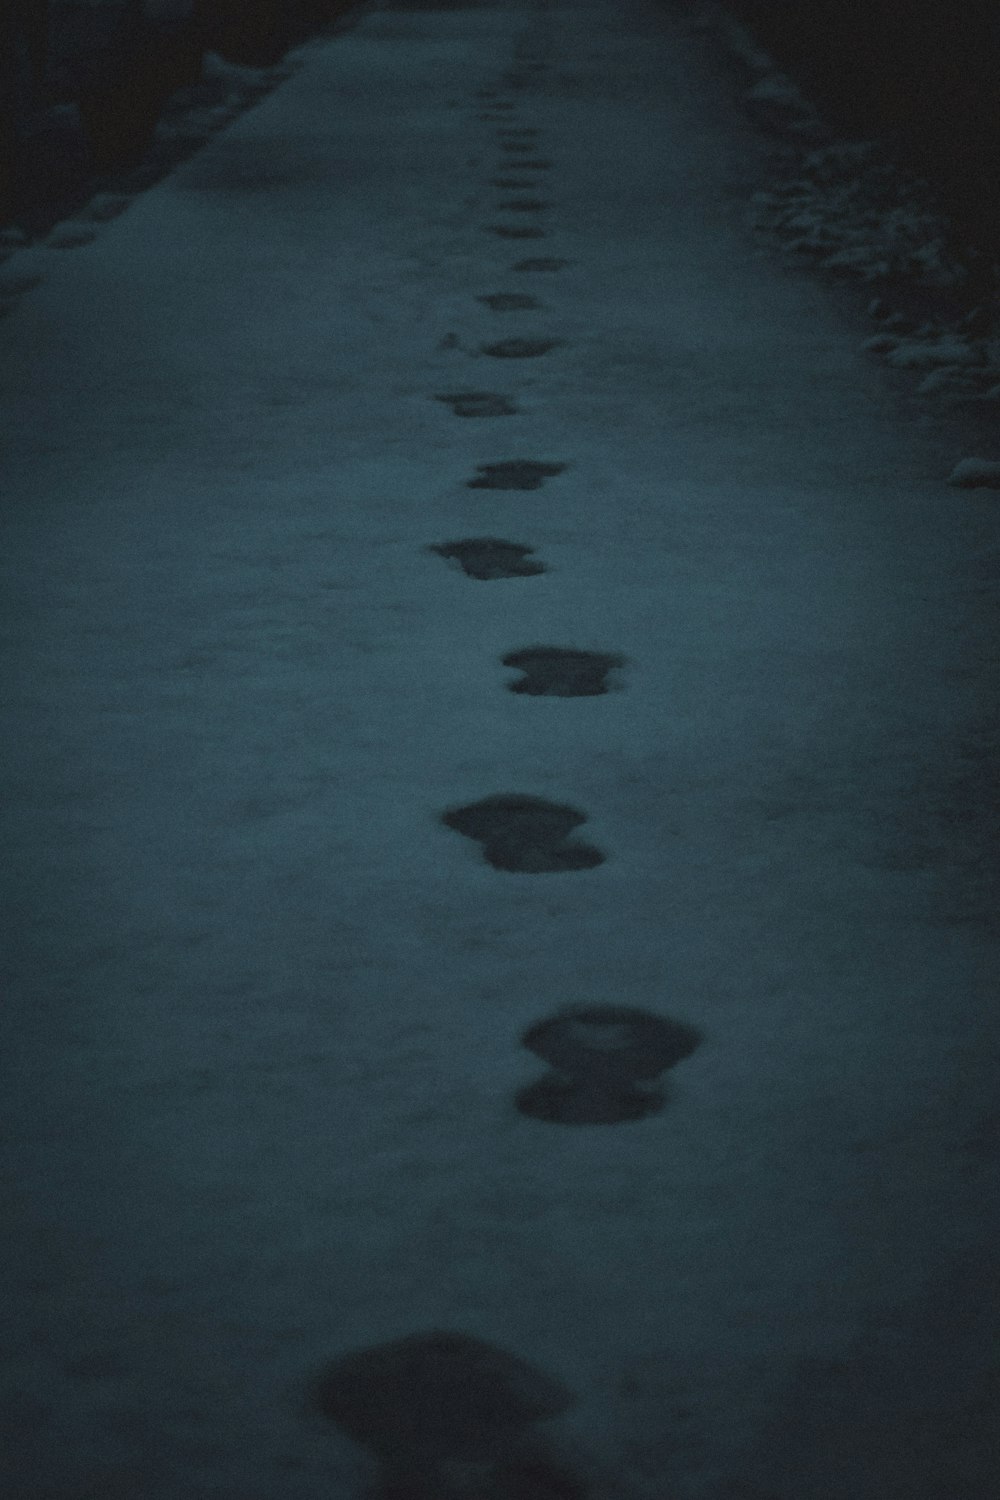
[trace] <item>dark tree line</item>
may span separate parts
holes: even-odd
[[[26,183],[36,197],[38,185],[29,183],[40,167],[30,143],[44,137],[46,113],[65,105],[76,106],[83,131],[84,155],[75,166],[77,175],[110,172],[141,160],[165,105],[176,90],[198,83],[205,51],[215,51],[229,61],[257,68],[277,64],[289,48],[345,10],[350,0],[89,0],[85,5],[68,0],[0,0],[0,224],[22,207]]]
[[[729,7],[822,108],[832,123],[848,132],[889,137],[912,168],[930,179],[952,213],[985,248],[1000,249],[1000,5],[997,0],[726,0]]]

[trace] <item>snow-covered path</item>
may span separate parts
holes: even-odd
[[[2,325],[3,829],[6,1402],[0,1489],[14,1500],[356,1500],[404,1438],[359,1443],[319,1411],[309,1383],[345,1354],[440,1328],[484,1341],[566,1388],[532,1427],[519,1473],[441,1430],[423,1477],[370,1491],[403,1500],[992,1500],[1000,1471],[989,1404],[998,1348],[996,862],[978,817],[995,757],[996,497],[944,485],[963,449],[951,416],[921,419],[859,348],[865,332],[843,300],[766,259],[743,225],[764,156],[673,8],[644,0],[510,1],[452,9],[362,8],[354,29],[303,49],[295,76],[80,249],[32,251],[43,278]],[[659,1079],[665,1098],[641,1117],[571,1124],[515,1104],[548,1067],[521,1038],[569,1005],[623,1006],[697,1030],[698,1046]],[[534,646],[598,654],[589,691],[517,692],[504,656]],[[521,545],[520,575],[478,577],[434,548],[483,537]],[[563,1025],[596,1055],[628,1053],[637,1032],[615,1015]],[[591,1084],[549,1107],[625,1113],[638,1092]]]

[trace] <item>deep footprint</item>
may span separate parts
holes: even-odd
[[[517,413],[518,407],[506,397],[495,393],[479,392],[471,392],[435,396],[436,401],[451,405],[454,414],[461,417],[487,417]]]
[[[541,356],[560,346],[560,340],[534,340],[519,338],[511,338],[488,345],[481,346],[481,352],[494,358],[532,358]]]
[[[489,185],[506,190],[529,190],[536,185],[532,179],[527,179],[506,177],[492,178]]]
[[[567,1080],[553,1074],[519,1090],[515,1099],[515,1107],[520,1114],[549,1123],[572,1125],[605,1125],[637,1121],[662,1112],[664,1105],[663,1092],[655,1087],[637,1087],[619,1090],[596,1089],[576,1080]]]
[[[504,311],[538,309],[543,305],[536,298],[527,294],[499,293],[481,296],[476,299],[487,305],[494,311]]]
[[[609,690],[605,679],[608,672],[625,664],[625,657],[616,654],[598,653],[566,648],[539,646],[510,652],[501,659],[503,665],[520,669],[525,675],[523,679],[508,684],[508,691],[521,694],[559,696],[592,696],[606,694]]]
[[[554,477],[565,471],[566,465],[523,460],[476,465],[478,477],[466,482],[468,487],[475,488],[509,490],[537,490],[546,478]]]
[[[494,538],[474,538],[451,543],[431,545],[428,550],[458,565],[467,576],[483,581],[505,578],[536,576],[548,570],[543,563],[528,560],[534,548]]]
[[[516,272],[553,272],[561,270],[571,264],[568,260],[555,258],[530,258],[517,263],[511,268]]]
[[[577,1399],[568,1387],[541,1368],[498,1346],[460,1332],[438,1328],[353,1350],[323,1367],[308,1383],[307,1404],[353,1441],[368,1450],[381,1464],[380,1486],[374,1493],[382,1500],[438,1500],[457,1493],[446,1477],[448,1464],[505,1464],[531,1445],[533,1427],[569,1409]]]
[[[703,1039],[701,1032],[690,1025],[634,1007],[607,1005],[570,1005],[529,1029],[522,1037],[522,1045],[564,1075],[594,1084],[629,1084],[653,1079],[692,1055]]]
[[[526,795],[502,794],[444,813],[441,819],[446,826],[481,844],[485,860],[495,869],[518,873],[559,873],[593,868],[604,862],[605,856],[593,846],[569,841],[569,834],[586,820],[586,815],[569,806]]]
[[[482,1500],[590,1500],[592,1492],[588,1483],[562,1463],[553,1461],[542,1455],[523,1457],[515,1456],[496,1465],[487,1480],[488,1488],[482,1492]]]
[[[664,1071],[690,1056],[704,1039],[696,1028],[633,1008],[610,1006],[570,1007],[525,1033],[521,1043],[551,1065],[555,1072],[518,1092],[515,1104],[520,1113],[555,1124],[610,1124],[641,1119],[663,1110],[664,1093],[652,1083]]]
[[[522,159],[509,163],[510,167],[517,170],[547,170],[551,168],[552,162],[546,159]]]

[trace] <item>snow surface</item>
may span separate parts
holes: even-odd
[[[919,406],[866,351],[863,314],[759,245],[747,223],[749,195],[769,189],[770,149],[729,101],[683,11],[636,0],[362,9],[350,31],[299,50],[292,77],[83,245],[18,248],[2,272],[22,284],[2,325],[5,1153],[5,1431],[0,1490],[24,1500],[350,1500],[380,1483],[376,1455],[321,1418],[307,1394],[320,1369],[350,1352],[440,1327],[507,1349],[574,1395],[535,1435],[541,1457],[573,1469],[590,1500],[993,1500],[1000,1476],[990,1404],[998,1348],[995,668],[998,518],[993,495],[947,488],[979,428],[945,404]],[[664,1111],[621,1125],[557,1126],[517,1113],[514,1095],[545,1071],[520,1038],[568,1002],[627,1004],[699,1029],[704,1041],[670,1074]],[[502,872],[441,819],[444,810],[507,792],[572,804],[604,863],[563,875]],[[541,643],[624,656],[616,691],[580,699],[507,693],[503,655]],[[497,237],[498,124],[494,89],[518,126],[539,128],[542,240]],[[437,1500],[566,1500],[551,1469],[530,1481],[457,1460],[437,1475]],[[525,543],[548,572],[477,583],[427,548],[477,535]],[[477,467],[519,458],[566,466],[533,491],[468,488]],[[437,397],[462,390],[510,395],[516,415],[460,419]],[[540,359],[490,359],[481,346],[507,336],[559,341]],[[539,310],[493,313],[481,296],[531,290]],[[567,261],[557,274],[513,270],[535,254]]]

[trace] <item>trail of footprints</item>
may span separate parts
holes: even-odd
[[[567,1409],[574,1397],[561,1383],[507,1351],[462,1333],[437,1329],[355,1351],[327,1367],[311,1387],[310,1406],[375,1455],[382,1469],[374,1500],[585,1500],[590,1487],[533,1432],[534,1424]],[[547,1065],[547,1072],[519,1091],[514,1102],[521,1115],[546,1124],[577,1126],[616,1125],[643,1120],[665,1108],[662,1075],[694,1053],[703,1037],[686,1023],[624,1005],[591,1004],[566,1006],[527,1029],[520,1043]],[[518,792],[499,792],[468,805],[448,808],[439,815],[443,827],[478,844],[484,860],[496,871],[524,875],[567,875],[600,867],[607,855],[578,835],[587,815],[573,806]],[[622,689],[613,675],[628,664],[621,653],[590,651],[564,645],[534,644],[511,648],[500,661],[518,674],[505,685],[510,692],[534,697],[595,697]],[[543,577],[548,569],[527,543],[487,536],[432,543],[424,549],[477,582]],[[481,120],[496,120],[504,158],[490,184],[502,192],[538,193],[538,174],[552,167],[538,152],[539,129],[512,124],[515,101],[483,88]],[[535,491],[567,471],[567,463],[518,457],[480,464],[465,482],[467,489]],[[543,239],[547,231],[535,219],[549,207],[543,197],[525,196],[499,201],[497,211],[515,217],[484,226],[491,235],[507,239]],[[514,398],[497,392],[462,391],[435,395],[457,418],[490,419],[518,414]],[[524,333],[480,345],[481,355],[500,360],[539,359],[560,347],[560,340]],[[516,48],[516,68],[503,76],[507,90],[525,90],[547,66],[547,48],[528,36]],[[545,306],[535,295],[502,289],[477,297],[492,314],[543,312]],[[571,263],[557,256],[518,260],[511,268],[515,274],[556,274]]]

